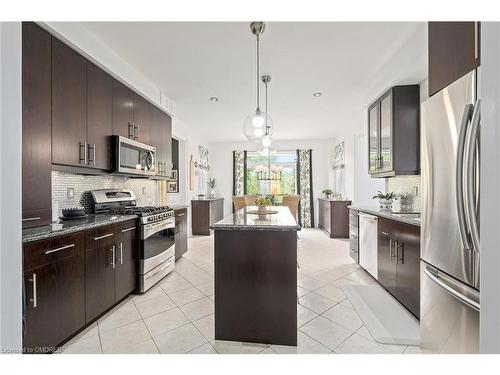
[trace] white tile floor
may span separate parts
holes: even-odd
[[[175,271],[144,295],[131,296],[61,348],[63,353],[165,353],[227,354],[232,353],[264,354],[363,353],[419,353],[419,348],[376,343],[342,292],[341,287],[347,284],[370,284],[375,280],[354,263],[348,254],[348,241],[331,239],[318,229],[303,229],[298,242],[298,261],[300,265],[298,272],[298,347],[220,341],[214,340],[214,319],[213,236],[194,237],[189,239],[189,251],[176,264]]]

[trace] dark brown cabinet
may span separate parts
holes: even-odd
[[[87,134],[86,138],[87,142],[87,166],[108,171],[112,169],[112,136],[113,131],[112,124],[112,107],[113,103],[112,78],[104,71],[87,60],[86,64],[87,74],[87,113],[86,128]]]
[[[151,104],[151,145],[155,146],[157,150],[157,174],[161,176],[170,176],[171,172],[172,154],[172,124],[170,116],[155,106]]]
[[[187,227],[187,208],[182,208],[178,209],[175,209],[175,260],[181,259],[182,255],[187,252],[188,248]]]
[[[133,220],[118,224],[104,226],[86,231],[86,322],[90,322],[111,307],[114,303],[119,301],[135,290],[137,281],[138,253],[138,241],[136,224]]]
[[[23,340],[23,347],[27,353],[47,352],[85,325],[85,283],[84,260],[84,236],[83,232],[62,236],[25,245],[23,257],[24,267],[25,325]]]
[[[469,72],[480,66],[480,22],[428,22],[428,91],[430,96],[434,94]]]
[[[57,39],[52,36],[52,163],[73,166],[87,166],[86,129],[86,60],[75,51]]]
[[[223,218],[223,205],[224,201],[223,198],[213,199],[191,200],[192,232],[193,235],[210,235],[211,231],[210,226]]]
[[[368,107],[368,172],[373,177],[391,177],[399,175],[415,175],[420,173],[420,89],[419,85],[394,86],[378,98]]]
[[[150,144],[150,138],[151,116],[151,104],[139,95],[134,93],[134,123],[136,131],[135,139],[141,142],[146,144]]]
[[[378,281],[382,285],[411,312],[418,318],[420,314],[420,228],[413,225],[403,223],[392,220],[379,217],[378,224]]]
[[[45,225],[51,222],[52,213],[51,208],[51,35],[32,22],[24,22],[22,26],[22,163],[22,228]]]
[[[330,238],[349,238],[349,211],[348,206],[352,203],[351,201],[329,200],[321,198],[318,198],[319,208],[319,221],[318,226],[328,234]]]

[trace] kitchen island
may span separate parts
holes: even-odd
[[[214,232],[215,250],[215,339],[223,340],[297,346],[297,232],[300,228],[289,209],[283,206],[273,207],[277,214],[260,215],[252,214],[258,207],[248,206],[212,225]]]

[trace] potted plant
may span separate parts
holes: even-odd
[[[398,195],[393,192],[385,193],[385,194],[380,191],[378,191],[376,195],[373,196],[373,199],[378,199],[380,207],[384,209],[391,209],[393,201],[398,199]]]
[[[215,198],[215,191],[214,191],[216,184],[216,182],[214,178],[209,178],[207,184],[210,189],[210,197],[211,199]]]
[[[267,196],[263,196],[258,198],[255,200],[255,203],[258,207],[258,211],[266,211],[268,206],[272,204],[272,200],[268,197]]]
[[[333,194],[333,191],[330,189],[325,189],[321,192],[324,194],[325,194],[327,200],[329,200],[331,195]]]

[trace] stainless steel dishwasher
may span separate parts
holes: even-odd
[[[378,220],[377,216],[370,215],[359,212],[359,265],[362,267],[376,279],[378,279],[378,266],[377,255],[378,243],[377,232]]]

